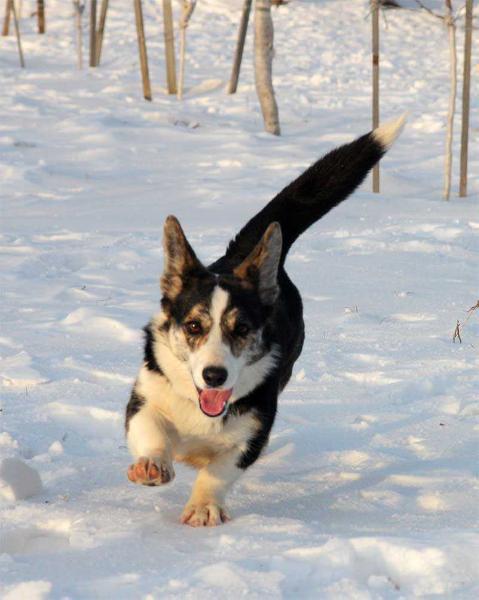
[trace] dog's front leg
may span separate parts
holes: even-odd
[[[218,457],[200,470],[194,485],[191,496],[182,513],[181,522],[194,527],[209,526],[216,526],[230,519],[224,505],[226,493],[244,471],[236,466],[241,453],[235,448]]]
[[[127,441],[131,453],[137,461],[128,468],[128,478],[134,483],[152,486],[164,484],[172,480],[175,476],[172,461],[171,443],[163,420],[155,408],[145,403],[132,415],[127,412]],[[129,408],[135,400],[134,393],[129,403]]]

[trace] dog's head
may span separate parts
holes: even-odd
[[[260,383],[275,364],[274,350],[265,332],[279,292],[277,277],[282,245],[280,224],[272,223],[251,253],[231,273],[218,275],[205,268],[196,256],[176,218],[171,216],[166,219],[164,231],[164,271],[161,279],[163,319],[163,328],[169,348],[174,355],[188,370],[197,392],[200,408],[208,416],[215,417],[224,414],[228,405],[248,393]]]

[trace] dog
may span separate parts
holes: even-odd
[[[230,519],[225,503],[225,496],[232,485],[258,458],[266,446],[276,415],[278,396],[291,377],[293,366],[301,352],[305,336],[301,296],[284,269],[285,259],[294,241],[308,228],[353,192],[398,137],[405,120],[403,116],[329,152],[283,190],[246,224],[229,244],[224,256],[207,267],[200,262],[175,217],[169,215],[164,226],[164,268],[161,280],[161,308],[145,328],[144,360],[127,404],[125,424],[128,446],[135,460],[127,472],[130,482],[151,486],[165,485],[175,477],[173,461],[182,462],[200,470],[180,521],[193,527],[218,525]]]

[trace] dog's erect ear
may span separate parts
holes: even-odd
[[[164,267],[163,274],[161,278],[161,289],[164,295],[173,298],[179,294],[182,288],[182,281],[185,274],[196,269],[205,269],[197,258],[182,229],[179,222],[176,217],[169,215],[166,220],[164,227],[164,237],[163,241],[164,251]]]
[[[268,227],[260,241],[253,250],[234,271],[235,276],[242,279],[251,281],[257,285],[262,302],[268,305],[273,304],[278,296],[279,290],[277,278],[282,249],[282,236],[280,224],[274,221]]]

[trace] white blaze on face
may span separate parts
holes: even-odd
[[[221,325],[222,318],[229,302],[229,293],[217,285],[213,292],[209,312],[213,323],[208,335],[206,342],[200,346],[198,350],[190,354],[189,361],[191,370],[195,384],[198,388],[203,389],[208,386],[203,377],[203,370],[208,367],[221,367],[226,369],[228,374],[227,380],[221,387],[223,390],[232,389],[236,382],[241,370],[245,364],[245,360],[240,357],[235,357],[232,353],[230,347],[224,343]]]

